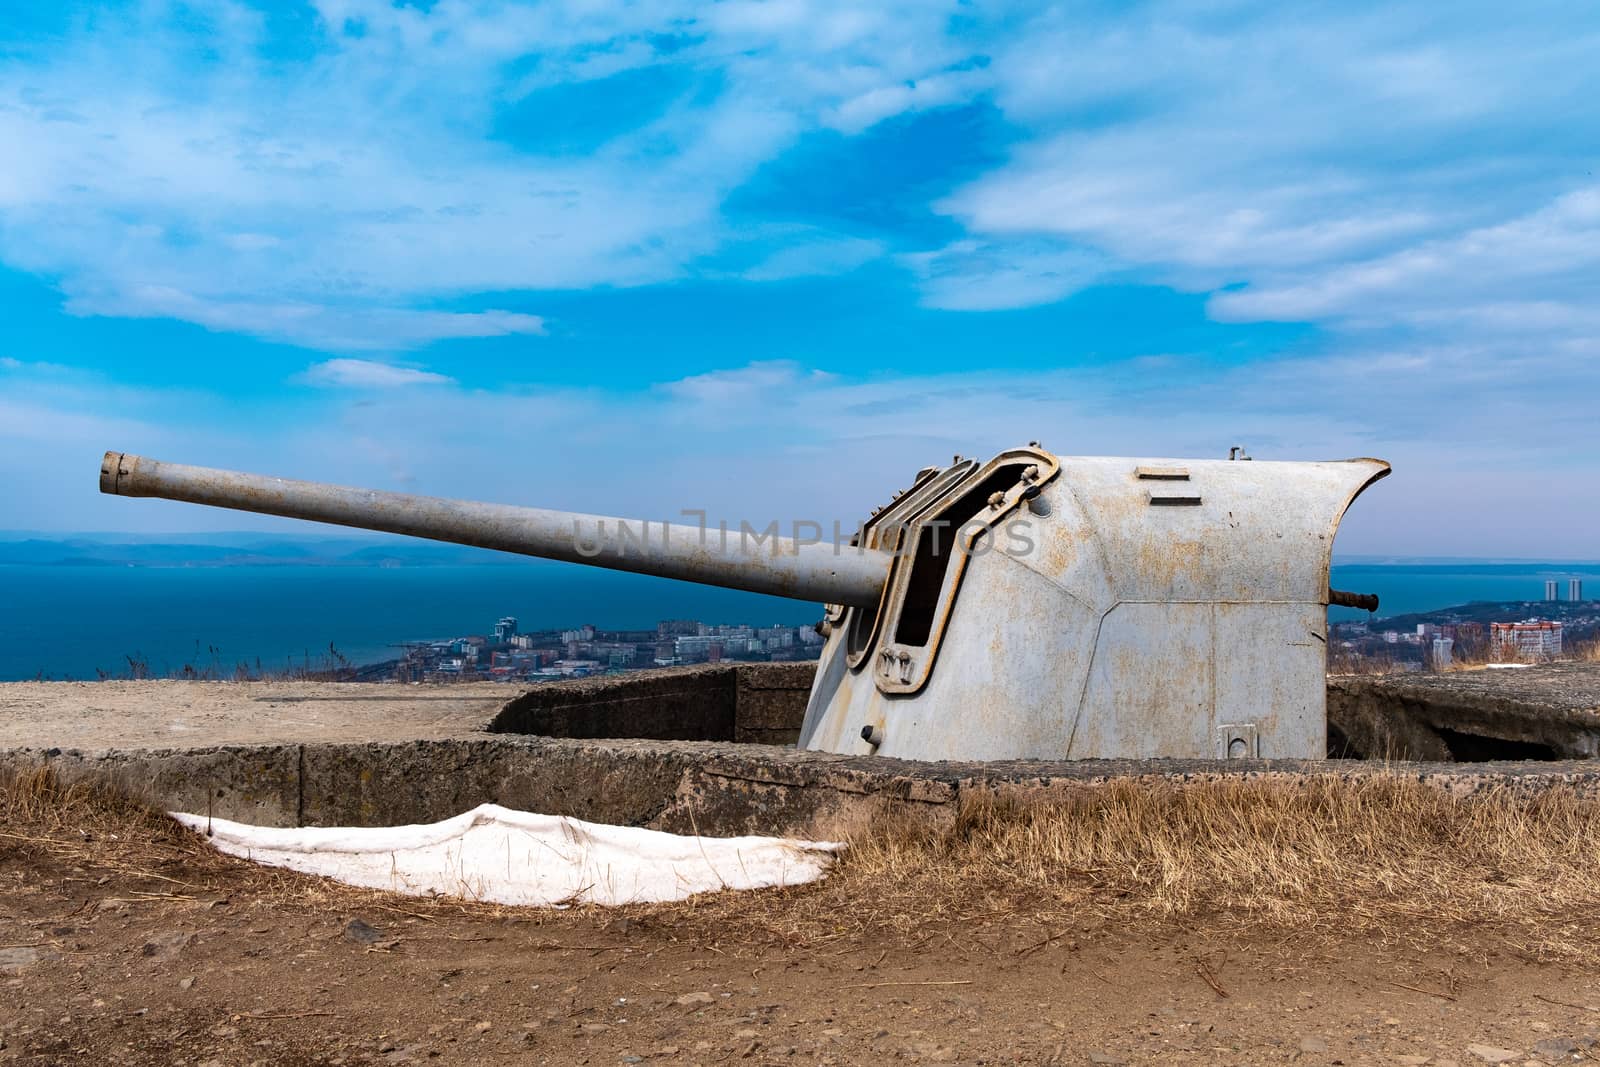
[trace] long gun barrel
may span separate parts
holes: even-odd
[[[100,491],[123,496],[154,497],[381,531],[744,590],[795,599],[870,608],[878,604],[891,562],[887,553],[834,543],[778,537],[775,532],[734,531],[370,490],[170,463],[112,451],[105,454],[100,473]]]

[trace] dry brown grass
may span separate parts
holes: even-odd
[[[102,789],[62,785],[48,772],[31,772],[0,785],[0,845],[41,852],[65,863],[159,881],[164,892],[247,891],[285,906],[350,913],[373,907],[425,917],[450,913],[537,923],[626,918],[687,940],[779,942],[806,946],[887,934],[911,940],[988,924],[1021,933],[1063,930],[1083,921],[1332,936],[1371,935],[1422,941],[1448,940],[1469,929],[1541,957],[1593,951],[1600,937],[1600,802],[1559,786],[1528,797],[1503,789],[1462,799],[1398,775],[1207,781],[1121,781],[1032,802],[971,793],[943,826],[896,807],[845,836],[850,844],[830,878],[816,885],[755,893],[707,895],[677,904],[554,912],[394,896],[246,863],[214,852],[199,838],[156,812]]]
[[[940,829],[893,813],[856,835],[832,877],[819,887],[773,894],[758,906],[714,898],[698,906],[726,910],[726,920],[802,939],[828,927],[843,937],[889,928],[906,935],[937,924],[1026,915],[1049,928],[1083,917],[1340,934],[1353,931],[1405,937],[1439,937],[1468,926],[1487,926],[1523,949],[1558,956],[1592,944],[1600,906],[1600,804],[1562,787],[1524,798],[1503,790],[1462,800],[1398,775],[1352,779],[1118,782],[1033,804],[970,796],[953,824]]]
[[[541,913],[449,899],[427,900],[339,884],[329,880],[261,866],[210,849],[203,836],[190,831],[158,810],[102,783],[63,783],[49,767],[43,767],[0,778],[0,859],[10,852],[53,860],[61,866],[111,875],[142,890],[140,896],[190,897],[245,892],[275,903],[307,910],[354,914],[369,907],[421,916],[461,912],[492,918],[514,913],[536,921]]]
[[[1403,672],[1405,668],[1403,662],[1388,654],[1366,654],[1336,646],[1329,649],[1326,670],[1330,676],[1378,676]]]
[[[71,862],[91,862],[114,870],[122,869],[165,878],[160,869],[194,864],[197,874],[227,866],[198,838],[159,812],[103,785],[82,783],[63,784],[48,766],[15,773],[0,782],[0,845],[46,853]]]

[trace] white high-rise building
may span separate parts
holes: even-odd
[[[1558,582],[1554,579],[1547,579],[1545,582],[1545,590],[1544,601],[1554,601],[1558,600]]]
[[[1568,600],[1572,602],[1577,602],[1583,600],[1582,584],[1582,580],[1578,578],[1574,577],[1568,579]]]

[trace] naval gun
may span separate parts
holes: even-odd
[[[1376,609],[1376,598],[1329,590],[1331,552],[1336,529],[1353,498],[1391,469],[1380,459],[1298,462],[1063,457],[1032,443],[981,462],[957,456],[949,465],[927,467],[844,540],[728,530],[360,489],[163,462],[107,451],[100,470],[101,492],[175,500],[362,528],[734,588],[821,603],[824,642],[799,739],[801,749],[931,760],[1130,758],[1322,758],[1326,753],[1325,677],[1328,603]]]

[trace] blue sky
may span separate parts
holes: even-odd
[[[0,16],[0,529],[173,531],[274,526],[238,515],[96,495],[93,476],[102,450],[392,488],[653,517],[697,507],[735,518],[856,518],[927,463],[1035,439],[1064,454],[1219,456],[1240,442],[1259,458],[1387,457],[1397,472],[1354,509],[1339,542],[1343,552],[1593,558],[1600,510],[1600,178],[1600,15],[1588,4],[1078,4],[574,3],[152,1],[10,5]]]

